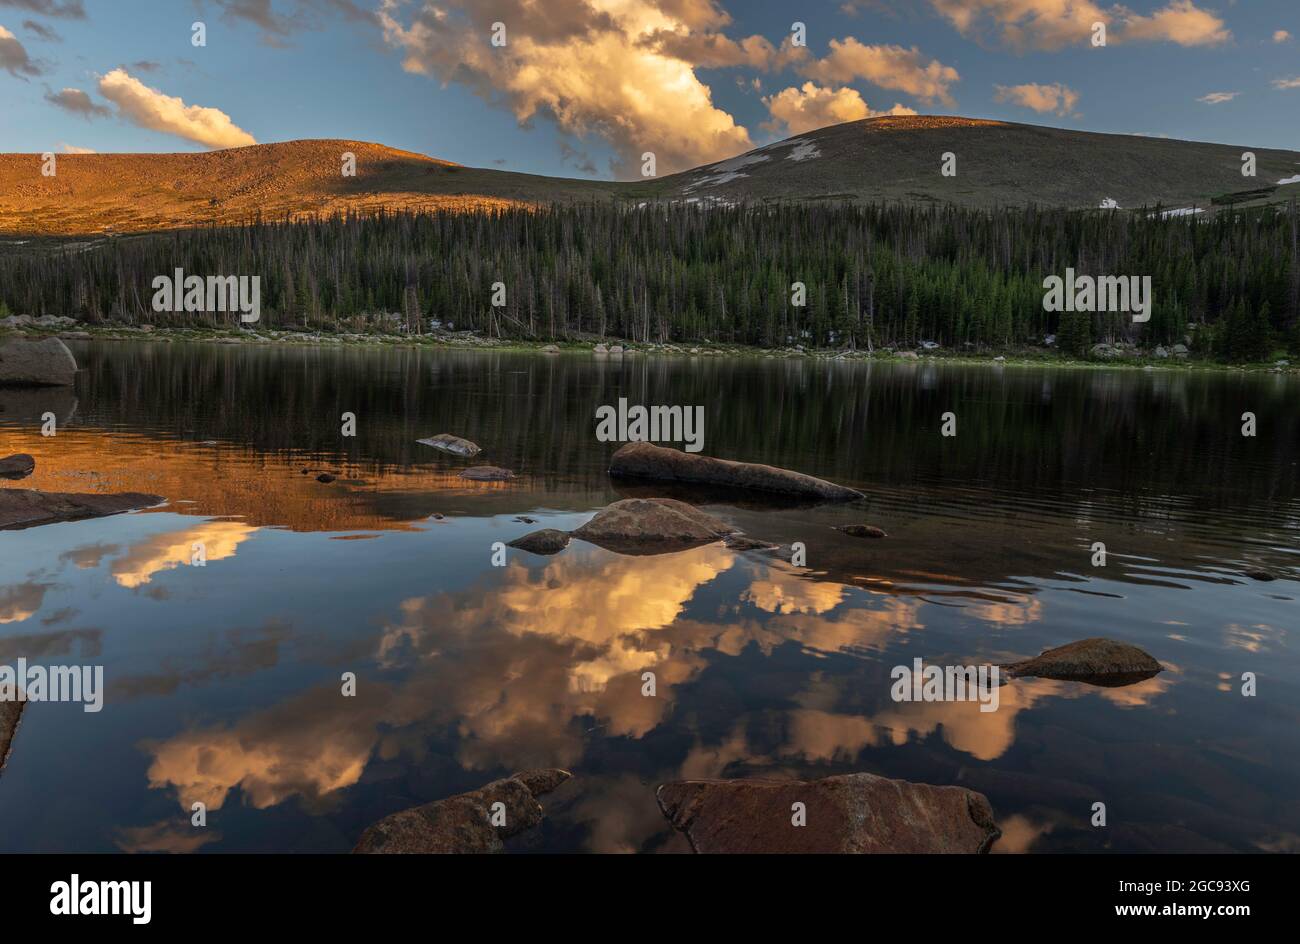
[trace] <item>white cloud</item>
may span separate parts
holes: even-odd
[[[506,0],[487,9],[477,0],[446,0],[436,5],[426,2],[411,12],[397,0],[382,0],[377,13],[386,42],[403,53],[403,69],[465,85],[489,102],[506,104],[521,123],[547,114],[568,134],[602,137],[615,148],[621,172],[631,174],[645,151],[655,152],[660,175],[721,159],[752,147],[748,131],[712,101],[711,90],[695,75],[695,64],[661,42],[664,33],[715,29],[729,20],[711,0],[589,0],[585,5],[568,0]],[[492,21],[507,23],[506,46],[491,46]],[[502,14],[501,9],[519,7],[514,15]],[[763,55],[753,43],[747,55]],[[510,23],[529,24],[511,33]]]
[[[950,106],[953,102],[949,87],[961,80],[957,70],[932,59],[925,63],[923,54],[915,47],[909,49],[894,45],[864,45],[852,36],[842,40],[830,40],[830,53],[824,58],[808,64],[799,71],[806,76],[826,84],[851,82],[857,79],[864,79],[881,88],[905,92],[928,102],[941,101]]]
[[[8,72],[15,77],[38,76],[44,72],[41,65],[31,59],[22,43],[8,30],[0,24],[0,69]]]
[[[1091,42],[1094,22],[1106,23],[1108,44],[1132,41],[1165,41],[1184,46],[1218,45],[1231,39],[1231,33],[1217,14],[1196,7],[1192,0],[1172,0],[1164,7],[1146,16],[1133,12],[1121,4],[1105,6],[1092,0],[930,0],[932,6],[962,34],[993,32],[1010,46],[1054,50],[1073,45],[1083,45]]]
[[[1213,92],[1199,98],[1196,101],[1211,105],[1229,102],[1239,96],[1240,92]]]
[[[1293,76],[1275,79],[1272,83],[1273,87],[1278,90],[1286,90],[1300,88],[1300,76]]]
[[[1049,84],[1027,83],[1010,87],[999,85],[995,86],[996,92],[995,100],[1004,103],[1010,103],[1025,107],[1039,113],[1053,112],[1062,116],[1070,114],[1074,109],[1080,97],[1078,92],[1060,83]]]
[[[784,128],[788,134],[794,135],[839,123],[884,115],[916,115],[914,110],[898,104],[886,111],[876,111],[870,108],[857,90],[847,87],[833,89],[819,86],[809,80],[800,88],[789,87],[763,100],[774,120],[764,126],[774,131]]]
[[[257,144],[254,136],[235,125],[227,114],[216,108],[185,104],[183,100],[150,87],[131,76],[121,67],[100,78],[98,87],[100,95],[117,105],[119,116],[139,126],[169,134],[215,149]]]

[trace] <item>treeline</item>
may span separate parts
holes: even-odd
[[[154,312],[152,280],[180,268],[188,275],[261,276],[261,326],[348,330],[379,324],[423,334],[433,323],[518,339],[619,338],[647,342],[704,340],[765,346],[909,347],[930,339],[947,347],[985,349],[1039,343],[1051,333],[1076,352],[1100,340],[1174,345],[1190,334],[1200,351],[1233,359],[1258,359],[1300,338],[1300,287],[1295,210],[1284,208],[1221,215],[1210,220],[1028,208],[991,211],[910,205],[650,206],[637,209],[595,204],[474,214],[443,212],[337,216],[312,222],[266,222],[138,237],[112,237],[98,244],[0,254],[0,302],[16,313],[71,315],[84,320],[198,326],[238,323],[238,315]],[[1068,316],[1043,310],[1043,279],[1069,267],[1083,274],[1152,276],[1154,305],[1149,323],[1134,325],[1126,312]]]

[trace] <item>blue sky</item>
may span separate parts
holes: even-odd
[[[0,151],[177,151],[314,137],[370,140],[475,166],[570,176],[629,176],[641,151],[656,151],[662,173],[715,160],[819,125],[893,111],[994,118],[1106,132],[1139,133],[1254,146],[1300,149],[1300,1],[1281,0],[1129,0],[1123,7],[1095,0],[451,0],[0,0]],[[206,24],[206,46],[192,45],[192,23]],[[806,25],[806,47],[790,43],[795,21]],[[1107,25],[1106,46],[1091,43],[1095,22]],[[505,46],[489,42],[495,22],[505,24]]]

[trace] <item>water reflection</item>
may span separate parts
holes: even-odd
[[[962,783],[989,794],[1005,831],[998,850],[1295,849],[1300,830],[1296,657],[1286,629],[1295,624],[1297,420],[1273,378],[922,368],[792,362],[687,362],[355,351],[250,351],[192,346],[103,345],[78,352],[87,365],[67,428],[51,441],[15,412],[0,413],[0,452],[32,452],[39,466],[22,488],[156,491],[170,503],[143,513],[0,534],[0,658],[103,663],[109,701],[92,722],[73,705],[31,705],[0,785],[2,850],[344,851],[380,816],[531,766],[569,766],[577,777],[550,805],[546,825],[516,842],[524,850],[683,851],[653,803],[654,783],[684,777],[825,775],[859,770],[936,783]],[[490,547],[543,527],[570,529],[635,486],[611,483],[587,418],[616,397],[707,405],[708,451],[806,469],[867,491],[858,507],[801,507],[716,494],[692,496],[757,539],[808,545],[808,567],[717,543],[674,554],[629,558],[577,541],[553,558],[512,552],[505,567],[490,566]],[[937,663],[1005,662],[1096,634],[1134,641],[1163,661],[1160,676],[1122,689],[1026,678],[1002,687],[996,713],[969,703],[893,703],[889,669],[918,657]],[[460,463],[414,446],[414,438],[446,430],[469,436],[521,477],[503,488],[459,480]],[[1278,435],[1243,444],[1231,417],[1247,399]],[[832,526],[862,520],[885,527],[887,541],[853,540]],[[955,404],[963,423],[958,443],[938,442],[937,415]],[[1097,799],[1123,810],[1104,835],[1087,824]],[[340,441],[336,417],[346,408],[359,414],[357,441]],[[205,832],[188,826],[194,801],[211,810]],[[1240,695],[1245,671],[1259,675],[1259,696]],[[1094,541],[1110,549],[1104,569],[1089,564]],[[342,673],[357,673],[357,696],[341,695]],[[1242,573],[1264,567],[1281,579],[1259,584]],[[327,485],[302,471],[319,467],[340,476]],[[655,673],[656,696],[643,696],[643,672]],[[219,398],[164,391],[223,390]]]

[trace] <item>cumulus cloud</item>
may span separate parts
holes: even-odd
[[[799,88],[790,87],[762,100],[774,119],[764,126],[773,131],[784,129],[788,134],[795,135],[834,124],[884,115],[915,115],[916,111],[897,103],[888,111],[876,111],[870,108],[857,90],[847,87],[834,88],[822,87],[810,81]]]
[[[0,7],[9,7],[51,17],[73,19],[85,19],[86,15],[83,0],[0,0]]]
[[[927,62],[916,46],[909,49],[894,45],[866,45],[851,36],[843,40],[831,40],[828,55],[801,68],[802,73],[825,84],[842,83],[863,79],[881,88],[905,92],[928,102],[941,101],[950,106],[953,102],[948,88],[961,79],[956,69],[933,59]]]
[[[87,119],[94,117],[107,117],[110,113],[110,108],[94,103],[88,94],[82,90],[74,88],[64,88],[58,92],[46,91],[45,100],[58,107]]]
[[[1288,42],[1292,39],[1292,35],[1287,30],[1279,29],[1272,34],[1272,41],[1275,43],[1280,44]]]
[[[257,143],[252,135],[235,125],[229,116],[219,109],[185,104],[183,100],[147,86],[119,67],[101,78],[98,87],[100,95],[117,105],[119,116],[141,127],[177,136],[214,149],[251,145]]]
[[[1239,95],[1239,92],[1213,92],[1199,98],[1196,101],[1210,105],[1225,103],[1231,101]]]
[[[1094,23],[1106,23],[1108,44],[1129,41],[1165,41],[1184,46],[1216,45],[1229,41],[1232,35],[1221,18],[1212,11],[1199,9],[1191,0],[1175,0],[1149,15],[1141,15],[1120,4],[1105,6],[1091,0],[931,0],[931,5],[962,34],[992,33],[1012,47],[1052,50],[1090,42]]]
[[[19,78],[41,75],[44,71],[40,64],[31,59],[22,43],[8,30],[4,26],[0,26],[0,68]]]
[[[1067,115],[1072,112],[1079,99],[1079,93],[1060,83],[1049,84],[1027,83],[1014,86],[996,85],[996,101],[1018,105],[1040,113],[1054,112],[1059,115]]]
[[[503,0],[488,8],[473,0],[447,0],[436,7],[428,2],[410,12],[396,0],[383,0],[378,12],[386,43],[402,52],[404,70],[464,85],[489,102],[506,104],[522,124],[540,115],[551,116],[562,130],[580,137],[597,136],[613,145],[620,173],[631,174],[645,151],[655,152],[659,173],[671,172],[729,157],[752,146],[748,131],[712,101],[711,89],[695,75],[695,64],[663,48],[662,33],[715,28],[729,21],[712,0]],[[497,48],[489,42],[495,20],[507,24],[507,45]],[[528,29],[509,32],[510,23],[528,23]]]

